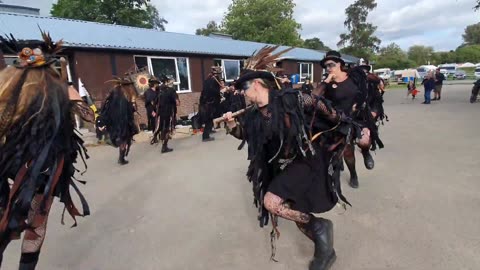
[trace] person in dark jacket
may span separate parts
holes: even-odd
[[[200,97],[200,115],[202,123],[205,125],[204,130],[202,137],[203,142],[213,141],[215,139],[209,136],[213,128],[213,120],[218,112],[220,111],[221,93],[221,80],[222,68],[218,66],[213,66],[212,71],[208,78],[204,83],[203,90]]]
[[[148,124],[147,130],[150,131],[154,131],[155,129],[155,119],[156,115],[155,110],[155,99],[156,101],[158,95],[158,91],[157,90],[160,84],[160,82],[157,78],[153,77],[149,80],[149,87],[150,87],[145,93],[145,106],[147,114]]]
[[[313,89],[313,85],[312,85],[310,77],[306,77],[304,84],[303,83],[301,89],[302,93],[308,94],[312,94],[311,93]]]
[[[150,142],[153,144],[158,143],[161,139],[162,143],[162,148],[161,152],[164,153],[172,152],[174,150],[168,147],[168,142],[175,129],[176,121],[177,106],[179,105],[179,98],[175,88],[174,87],[174,80],[173,76],[162,76],[162,83],[163,83],[161,87],[155,103],[156,122],[157,126],[154,132],[152,141]]]
[[[428,73],[426,77],[423,81],[422,84],[424,85],[425,91],[425,101],[421,104],[430,104],[431,102],[431,93],[435,88],[435,81],[434,76],[432,73]]]

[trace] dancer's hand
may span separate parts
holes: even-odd
[[[224,114],[223,117],[225,121],[226,122],[229,129],[232,129],[236,127],[237,123],[236,124],[235,119],[232,115],[232,112],[228,112]]]
[[[330,83],[334,81],[335,81],[335,75],[332,73],[330,73],[327,78],[326,78],[324,82],[326,83]]]

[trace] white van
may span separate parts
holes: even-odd
[[[388,68],[381,68],[383,69],[378,69],[374,70],[374,73],[378,76],[385,81],[387,81],[391,78],[393,74],[391,70]]]
[[[439,66],[439,67],[442,71],[442,69],[446,71],[446,76],[455,76],[457,69],[457,64],[444,64]]]
[[[476,79],[480,79],[480,66],[476,67],[474,74]]]

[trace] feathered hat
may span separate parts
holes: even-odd
[[[115,76],[112,80],[109,80],[104,83],[110,83],[114,85],[115,86],[121,86],[132,85],[135,83],[128,77],[119,77]]]
[[[276,63],[281,60],[280,57],[287,52],[293,49],[292,47],[278,52],[274,54],[273,52],[277,50],[281,46],[268,46],[268,45],[257,51],[259,52],[255,51],[251,57],[245,61],[244,69],[242,71],[238,80],[236,81],[235,86],[236,89],[242,89],[243,84],[251,80],[259,78],[263,79],[277,83],[275,73],[284,70],[275,66]]]
[[[4,37],[0,35],[0,41],[4,46],[10,53],[18,55],[19,60],[14,66],[18,68],[31,68],[40,67],[44,66],[49,65],[56,61],[58,57],[56,56],[62,49],[63,42],[64,41],[60,40],[54,43],[49,33],[45,32],[41,29],[40,30],[43,41],[38,43],[35,47],[28,47],[24,46],[11,34]]]

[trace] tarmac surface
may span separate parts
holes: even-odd
[[[122,167],[116,164],[118,150],[108,146],[89,147],[88,171],[81,179],[89,182],[81,188],[91,207],[91,216],[79,219],[79,226],[70,230],[71,220],[66,216],[66,226],[60,224],[62,205],[56,201],[50,216],[47,236],[37,270],[212,270],[223,269],[234,270],[257,269],[267,270],[306,269],[313,253],[313,243],[300,233],[292,222],[280,220],[281,237],[277,242],[277,263],[270,261],[270,227],[262,229],[258,227],[251,189],[245,175],[247,164],[245,151],[236,151],[239,141],[218,131],[214,142],[202,143],[199,135],[176,140],[170,144],[176,151],[162,156],[159,148],[140,141],[133,145],[129,165]],[[381,135],[386,147],[375,154],[376,168],[372,171],[367,171],[359,154],[357,164],[360,180],[360,189],[354,190],[347,185],[348,171],[342,175],[344,193],[354,206],[345,212],[339,207],[324,216],[333,220],[335,225],[335,247],[338,258],[332,270],[388,269],[403,270],[475,270],[480,269],[480,165],[479,120],[480,104],[469,104],[470,85],[449,85],[444,87],[443,99],[428,105],[422,105],[423,96],[414,101],[405,98],[406,90],[393,90],[385,94],[385,106],[390,122],[381,127]],[[20,241],[14,241],[7,249],[2,269],[17,269],[20,252]]]

